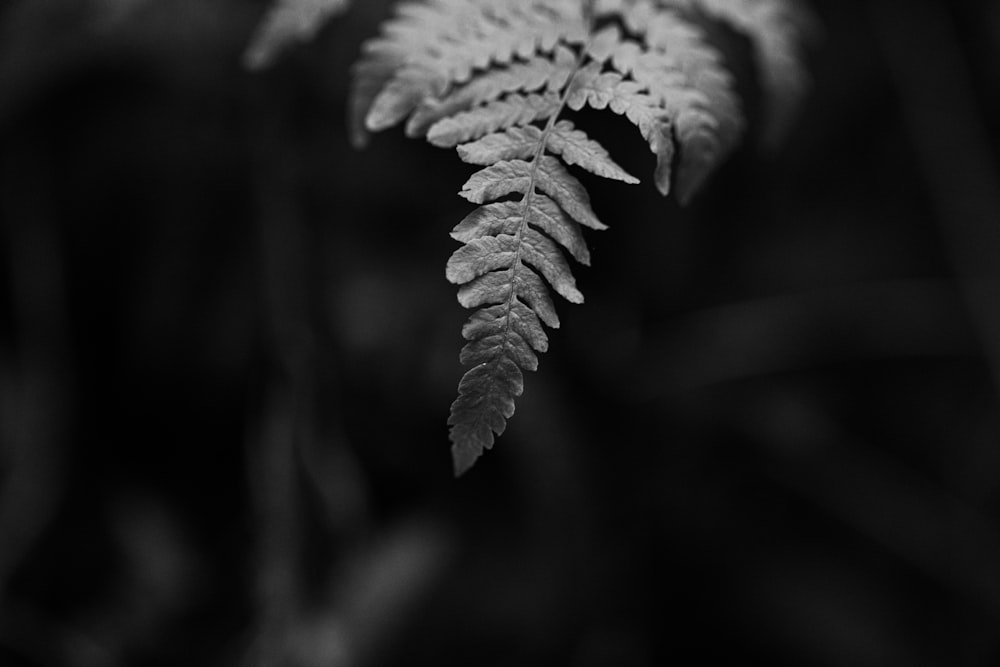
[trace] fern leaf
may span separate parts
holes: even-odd
[[[503,435],[507,421],[515,411],[514,399],[523,393],[523,375],[520,368],[511,356],[503,353],[508,346],[500,341],[489,350],[494,361],[479,363],[463,376],[458,386],[459,396],[452,405],[449,420],[455,475],[461,475],[471,467],[484,450],[492,447],[495,435]]]
[[[579,166],[599,176],[632,184],[638,184],[639,180],[627,172],[611,159],[610,155],[603,146],[589,138],[583,131],[576,129],[570,121],[563,120],[556,123],[547,141],[546,148],[551,152],[560,156],[567,164]]]
[[[252,70],[261,69],[270,65],[285,48],[298,41],[308,41],[314,37],[326,20],[346,10],[350,0],[279,0],[269,9],[255,30],[248,46],[243,55],[244,66]]]
[[[536,193],[529,206],[527,213],[527,223],[552,238],[567,251],[576,261],[589,266],[590,260],[589,251],[579,226],[569,218],[550,198]],[[452,230],[451,237],[466,244],[474,239],[501,234],[513,234],[520,228],[523,218],[521,209],[516,202],[503,201],[490,204],[477,208],[464,219]]]
[[[501,132],[489,134],[477,140],[457,146],[457,150],[461,159],[467,163],[481,165],[490,165],[500,161],[514,159],[529,159],[537,149],[542,136],[542,130],[535,125],[527,125],[522,127],[513,127]]]
[[[588,107],[621,115],[635,125],[656,157],[654,183],[664,196],[673,191],[685,202],[740,140],[744,127],[741,107],[722,59],[690,17],[694,10],[734,21],[733,0],[411,0],[401,3],[394,18],[384,24],[381,36],[366,43],[356,70],[350,110],[355,141],[363,141],[367,133],[403,123],[408,136],[422,136],[435,146],[454,147],[462,161],[480,167],[464,184],[459,195],[478,206],[453,228],[451,236],[461,244],[448,259],[445,278],[458,286],[458,303],[474,311],[463,327],[460,361],[467,366],[448,420],[455,473],[463,474],[503,431],[524,388],[523,371],[538,369],[538,355],[549,348],[544,326],[556,328],[560,323],[550,290],[572,303],[584,302],[566,255],[587,266],[591,258],[582,229],[607,229],[594,212],[584,186],[567,168],[573,165],[598,176],[627,183],[638,183],[601,145],[561,115]],[[764,9],[752,14],[747,30],[764,30]],[[782,0],[743,0],[748,4],[774,5]],[[769,46],[772,59],[780,49]]]
[[[535,230],[524,230],[522,239],[512,235],[485,236],[471,241],[453,253],[447,265],[446,274],[449,281],[458,284],[468,283],[483,274],[511,266],[518,256],[541,273],[551,283],[558,293],[572,303],[583,303],[583,296],[577,289],[568,264],[554,242]]]
[[[431,126],[427,134],[427,140],[438,147],[451,147],[486,135],[501,129],[547,119],[557,112],[560,106],[560,99],[557,93],[550,92],[542,94],[530,94],[526,96],[512,94],[507,97],[439,121]]]
[[[451,92],[441,100],[427,99],[414,111],[407,124],[406,131],[409,136],[421,136],[437,121],[455,114],[497,99],[505,94],[515,92],[558,91],[564,87],[575,66],[576,58],[569,48],[560,44],[554,51],[554,56],[535,56],[524,62],[517,62],[489,71]]]
[[[551,197],[563,210],[579,223],[596,230],[602,230],[607,228],[596,216],[591,208],[589,196],[578,179],[568,172],[555,157],[543,156],[533,163],[522,160],[508,160],[500,162],[477,172],[466,183],[459,195],[474,203],[482,203],[515,193],[526,195],[535,187]]]

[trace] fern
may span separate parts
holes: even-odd
[[[463,245],[448,259],[446,278],[459,286],[458,302],[474,311],[463,328],[462,363],[471,367],[462,378],[448,419],[455,472],[461,475],[502,434],[523,390],[523,370],[537,370],[538,353],[548,350],[546,329],[560,326],[551,290],[572,303],[584,302],[564,253],[586,266],[591,259],[581,228],[606,229],[593,210],[587,192],[567,166],[633,185],[639,181],[613,161],[607,150],[563,116],[583,108],[608,109],[634,124],[657,159],[653,182],[663,196],[673,192],[685,203],[740,141],[746,124],[731,76],[718,53],[690,17],[696,11],[731,23],[757,41],[763,69],[786,65],[794,38],[776,18],[785,6],[782,0],[412,0],[401,3],[378,37],[366,42],[354,72],[351,109],[353,139],[360,147],[370,133],[404,123],[406,133],[441,147],[455,147],[461,160],[481,167],[464,185],[459,195],[478,206],[450,234]],[[799,78],[793,66],[789,75],[767,78],[775,96]]]

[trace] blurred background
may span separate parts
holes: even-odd
[[[455,195],[471,170],[450,153],[387,131],[359,153],[348,144],[345,114],[350,64],[392,9],[388,0],[361,0],[267,70],[248,72],[240,59],[266,3],[248,0],[9,0],[0,11],[0,666],[277,665],[293,667],[395,665],[634,667],[668,664],[867,665],[1000,665],[1000,171],[1000,4],[971,0],[898,3],[813,0],[819,30],[807,52],[813,87],[782,147],[765,153],[755,147],[759,99],[747,41],[720,28],[718,37],[746,95],[752,136],[688,208],[660,198],[649,182],[654,160],[635,130],[599,113],[579,119],[643,185],[585,181],[608,231],[589,234],[593,268],[575,267],[586,305],[558,304],[563,321],[498,445],[461,479],[452,479],[446,418],[463,370],[458,361],[464,312],[443,272],[455,244],[447,233],[472,207]]]

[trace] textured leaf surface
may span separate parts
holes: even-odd
[[[565,213],[549,198],[536,193],[527,209],[527,222],[555,240],[578,261],[586,265],[590,263],[590,255],[579,226],[567,217]],[[451,235],[458,241],[467,242],[485,235],[514,234],[522,222],[522,208],[515,202],[497,202],[480,207],[471,213],[455,227]]]
[[[504,131],[487,135],[475,141],[458,146],[457,150],[462,160],[468,163],[480,165],[490,165],[499,161],[515,159],[529,160],[538,149],[542,135],[542,130],[533,124],[528,126],[510,128]]]
[[[559,155],[567,164],[579,166],[599,176],[632,184],[638,184],[639,180],[627,172],[612,160],[610,155],[604,147],[592,140],[582,131],[576,129],[570,121],[559,121],[554,127],[548,138],[546,148],[553,153]]]
[[[455,227],[451,236],[464,244],[450,256],[445,277],[459,285],[458,300],[466,308],[480,308],[462,330],[467,341],[459,360],[474,367],[464,375],[449,419],[455,474],[462,474],[504,429],[523,387],[522,371],[537,369],[537,354],[549,346],[541,324],[558,328],[559,320],[548,286],[573,304],[584,301],[562,249],[583,262],[590,259],[579,225],[603,228],[590,207],[585,190],[557,158],[543,153],[558,124],[550,121],[543,129],[532,126],[496,133],[460,147],[460,155],[469,162],[492,163],[471,176],[460,194],[474,203],[483,204]],[[558,131],[579,143],[580,137],[572,134],[572,127],[563,126]],[[513,195],[514,199],[495,201]]]
[[[396,16],[383,24],[381,37],[368,41],[355,72],[355,89],[362,100],[351,108],[352,113],[362,117],[353,120],[351,126],[369,131],[385,129],[400,122],[419,107],[442,99],[455,86],[470,81],[475,71],[528,59],[539,52],[550,52],[559,44],[580,44],[588,36],[581,3],[570,0],[506,0],[500,3],[481,0],[429,0],[425,2],[405,2],[398,6]],[[386,78],[379,77],[387,68],[392,73]],[[366,79],[373,71],[375,83]]]
[[[513,62],[506,66],[499,66],[479,76],[440,99],[425,99],[413,113],[407,125],[407,133],[411,136],[421,136],[436,122],[462,111],[494,101],[506,94],[517,92],[526,93],[557,92],[565,86],[576,64],[576,58],[568,47],[559,44],[552,55],[537,55],[524,62]]]
[[[293,43],[312,39],[326,20],[345,10],[350,0],[277,0],[273,7],[269,9],[255,31],[243,56],[244,65],[250,69],[260,69],[270,65],[281,52]]]
[[[484,450],[492,447],[495,435],[503,435],[507,421],[515,412],[514,399],[523,393],[523,374],[513,358],[505,354],[506,344],[500,343],[491,349],[492,361],[478,364],[463,376],[458,386],[459,396],[452,405],[448,423],[451,428],[452,451],[455,474],[459,476],[471,467]]]
[[[442,147],[450,147],[479,138],[498,130],[518,125],[523,126],[536,121],[546,120],[558,112],[561,105],[558,93],[548,92],[541,94],[530,94],[526,96],[514,94],[468,111],[459,113],[452,117],[443,119],[430,127],[427,137],[432,144]]]

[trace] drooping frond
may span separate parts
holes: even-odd
[[[261,69],[271,64],[281,51],[297,41],[311,40],[326,21],[347,8],[350,0],[278,0],[267,12],[255,30],[250,42],[243,55],[244,65],[249,69]]]
[[[355,71],[351,110],[354,139],[363,143],[368,133],[404,123],[407,134],[443,147],[455,147],[462,161],[482,167],[465,182],[459,195],[479,206],[452,230],[452,237],[462,244],[448,260],[446,277],[459,286],[458,302],[474,311],[463,328],[461,363],[472,366],[463,377],[448,421],[456,474],[466,471],[504,429],[523,390],[523,371],[537,369],[538,355],[549,347],[545,328],[560,326],[551,291],[576,304],[583,301],[565,254],[585,265],[591,260],[581,228],[606,229],[593,210],[584,186],[568,169],[569,165],[605,178],[636,184],[638,180],[615,162],[607,150],[562,115],[585,108],[608,109],[634,123],[656,157],[655,185],[664,196],[671,192],[686,202],[741,139],[745,119],[729,72],[701,29],[688,19],[694,3],[705,2],[704,12],[720,0],[412,0],[399,4],[396,15],[384,24],[381,36],[366,43]]]
[[[463,147],[461,156],[471,162],[492,163],[471,176],[460,195],[480,206],[453,230],[452,236],[464,244],[450,258],[445,276],[460,286],[458,301],[467,308],[478,308],[462,330],[467,341],[459,360],[474,367],[462,378],[449,420],[456,475],[466,471],[504,429],[523,387],[522,370],[537,369],[537,352],[545,352],[549,342],[541,324],[556,328],[560,323],[546,283],[571,303],[584,302],[562,250],[584,263],[589,263],[589,254],[579,226],[605,229],[592,210],[585,189],[556,156],[544,154],[555,144],[564,150],[568,139],[586,147],[591,140],[568,124],[558,126],[550,121],[544,128],[491,134]],[[608,158],[591,159],[585,149],[583,160],[629,177]]]

